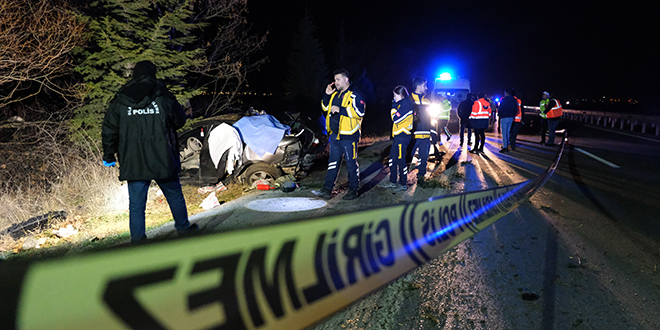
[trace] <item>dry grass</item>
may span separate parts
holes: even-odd
[[[37,185],[24,184],[31,181],[7,182],[0,188],[0,231],[11,225],[51,211],[65,210],[68,215],[66,220],[52,223],[46,229],[31,233],[27,237],[48,238],[42,246],[49,249],[31,250],[24,254],[28,256],[63,254],[123,243],[129,241],[128,228],[128,199],[126,186],[118,181],[118,169],[101,166],[100,151],[91,145],[71,147],[58,143],[54,139],[46,142],[42,141],[38,148],[43,155],[40,159],[46,160],[38,168],[47,168],[50,174],[48,179]],[[165,196],[157,196],[158,186],[154,183],[150,189],[146,212],[146,228],[153,228],[173,220]],[[199,205],[208,194],[199,194],[195,185],[183,185],[183,191],[190,216],[203,211]],[[0,253],[24,252],[20,248],[25,240],[25,236],[16,240],[3,234],[0,238]],[[227,190],[216,194],[220,203],[228,202],[243,195],[245,186],[230,183]],[[80,232],[69,238],[61,239],[54,235],[52,231],[70,224]],[[370,145],[377,142],[386,140],[390,137],[365,136],[361,140],[360,145]]]
[[[386,141],[390,139],[389,135],[382,136],[384,135],[364,135],[366,136],[361,136],[360,140],[358,144],[359,147],[363,146],[367,146],[380,142]]]
[[[3,179],[0,188],[0,232],[12,225],[52,211],[67,211],[67,220],[51,221],[45,229],[35,231],[22,238],[14,239],[8,235],[0,235],[0,257],[20,251],[26,237],[47,239],[43,246],[51,249],[30,250],[27,254],[32,255],[49,254],[45,250],[60,254],[120,243],[128,241],[128,198],[127,187],[118,180],[118,169],[103,167],[100,150],[91,145],[68,145],[62,142],[63,126],[51,127],[42,127],[36,132],[41,134],[37,140],[19,144],[0,144],[0,173]],[[158,226],[173,220],[165,196],[157,196],[158,186],[153,184],[149,192],[146,214],[147,229]],[[197,192],[197,186],[185,185],[183,190],[190,215],[204,211],[198,206],[205,197]],[[243,194],[243,186],[229,185],[227,191],[216,193],[221,203],[231,200]],[[77,229],[79,234],[63,239],[58,238],[52,231],[69,224]],[[20,166],[29,162],[30,166]]]
[[[38,239],[44,237],[49,238],[42,247],[56,247],[56,254],[61,254],[57,246],[76,251],[127,242],[129,238],[128,231],[128,202],[127,187],[117,180],[118,170],[106,168],[93,160],[82,160],[69,167],[70,172],[57,183],[49,193],[37,190],[27,192],[19,191],[11,194],[5,193],[0,196],[0,201],[5,201],[0,209],[3,214],[12,214],[11,222],[24,221],[33,216],[53,210],[66,210],[68,214],[67,220],[55,223],[45,230],[38,232],[34,232],[31,236]],[[146,228],[153,228],[173,221],[167,201],[163,195],[157,196],[158,186],[153,182],[149,192],[146,213]],[[208,194],[199,194],[196,186],[185,184],[182,188],[188,209],[188,214],[192,215],[204,211],[199,205]],[[0,252],[5,251],[19,252],[25,238],[15,240],[5,234],[0,239]],[[236,184],[229,184],[228,190],[217,193],[218,200],[223,203],[243,195],[243,187]],[[79,231],[78,235],[64,239],[60,239],[52,233],[53,229],[63,227],[70,223]],[[89,242],[99,242],[93,245]]]

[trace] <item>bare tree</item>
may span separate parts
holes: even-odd
[[[239,89],[247,84],[247,73],[256,69],[266,61],[265,57],[255,59],[256,53],[263,48],[266,41],[266,35],[251,35],[246,17],[248,0],[214,0],[212,1],[195,1],[195,21],[207,23],[206,33],[199,39],[206,49],[207,63],[196,72],[200,74],[197,84],[205,87],[210,91],[213,98],[209,108],[214,109],[214,113],[221,112],[231,105]]]
[[[44,90],[52,91],[64,96],[70,96],[75,92],[71,83],[58,79],[70,73],[72,66],[72,60],[68,53],[85,42],[84,31],[84,24],[76,20],[75,14],[70,10],[66,2],[55,0],[0,0],[0,108],[12,103],[23,101],[36,95]]]

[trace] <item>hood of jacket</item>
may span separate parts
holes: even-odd
[[[158,80],[153,76],[144,75],[146,76],[136,77],[124,85],[118,92],[116,97],[117,101],[123,105],[135,108],[144,108],[158,96],[163,83]]]

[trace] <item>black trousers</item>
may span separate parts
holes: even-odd
[[[478,150],[483,152],[483,150],[485,143],[485,128],[483,129],[474,129],[475,133],[475,145],[474,149]]]

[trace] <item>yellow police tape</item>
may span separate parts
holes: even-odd
[[[84,256],[37,262],[30,266],[24,277],[14,327],[23,329],[297,329],[311,325],[373,291],[385,285],[477,233],[524,202],[547,181],[559,161],[563,147],[563,142],[554,164],[543,174],[532,180],[508,186],[434,199],[428,201],[324,218],[196,237],[130,248],[112,250]]]

